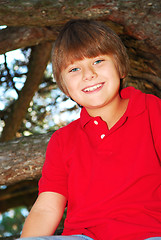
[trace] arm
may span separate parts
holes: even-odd
[[[62,195],[58,193],[50,192],[42,192],[38,197],[29,214],[25,222],[22,232],[21,238],[24,237],[48,236],[52,235],[55,231],[62,217],[66,204],[66,198]]]

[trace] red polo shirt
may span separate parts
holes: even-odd
[[[67,197],[68,203],[67,217],[65,222],[63,235],[84,234],[96,240],[142,240],[149,237],[157,236],[161,236],[161,130],[161,100],[152,95],[147,95],[131,87],[122,90],[121,94],[122,98],[130,98],[128,107],[125,113],[115,125],[109,130],[106,123],[99,116],[94,118],[89,116],[85,108],[82,109],[80,119],[74,121],[70,124],[60,129],[54,133],[48,145],[45,162],[42,173],[42,177],[39,183],[39,192],[50,191],[57,192]]]

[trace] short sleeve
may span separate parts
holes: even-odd
[[[43,192],[49,191],[52,192],[56,192],[63,195],[67,198],[68,193],[67,184],[67,172],[65,168],[65,164],[63,160],[62,152],[61,147],[61,141],[59,135],[59,130],[58,129],[52,136],[48,144],[47,148],[45,161],[42,170],[42,176],[40,180],[39,181],[39,194]]]

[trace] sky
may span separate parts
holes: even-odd
[[[13,90],[8,90],[8,91],[4,93],[4,90],[1,86],[0,89],[0,97],[1,95],[0,102],[0,110],[3,110],[5,106],[5,100],[8,96],[9,97],[17,98],[17,95],[15,91]],[[6,54],[8,65],[8,67],[10,67],[12,63],[12,62],[14,59],[21,60],[25,60],[23,55],[20,50],[13,50],[15,51],[11,51],[7,53]],[[0,55],[0,64],[4,63],[5,59],[4,60],[4,55]],[[18,83],[17,84],[16,86],[18,89],[22,87],[22,84]]]

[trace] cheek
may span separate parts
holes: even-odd
[[[69,82],[71,81],[65,81],[64,84],[66,88],[68,91],[69,93],[71,91],[72,87],[71,83]]]
[[[67,81],[64,81],[67,88],[67,89],[71,90],[75,90],[73,89],[77,88],[78,82],[76,77],[74,78],[70,77],[65,80]]]
[[[70,97],[73,97],[78,89],[77,81],[70,79],[66,79],[66,81],[64,81],[64,85],[66,90],[65,94]]]

